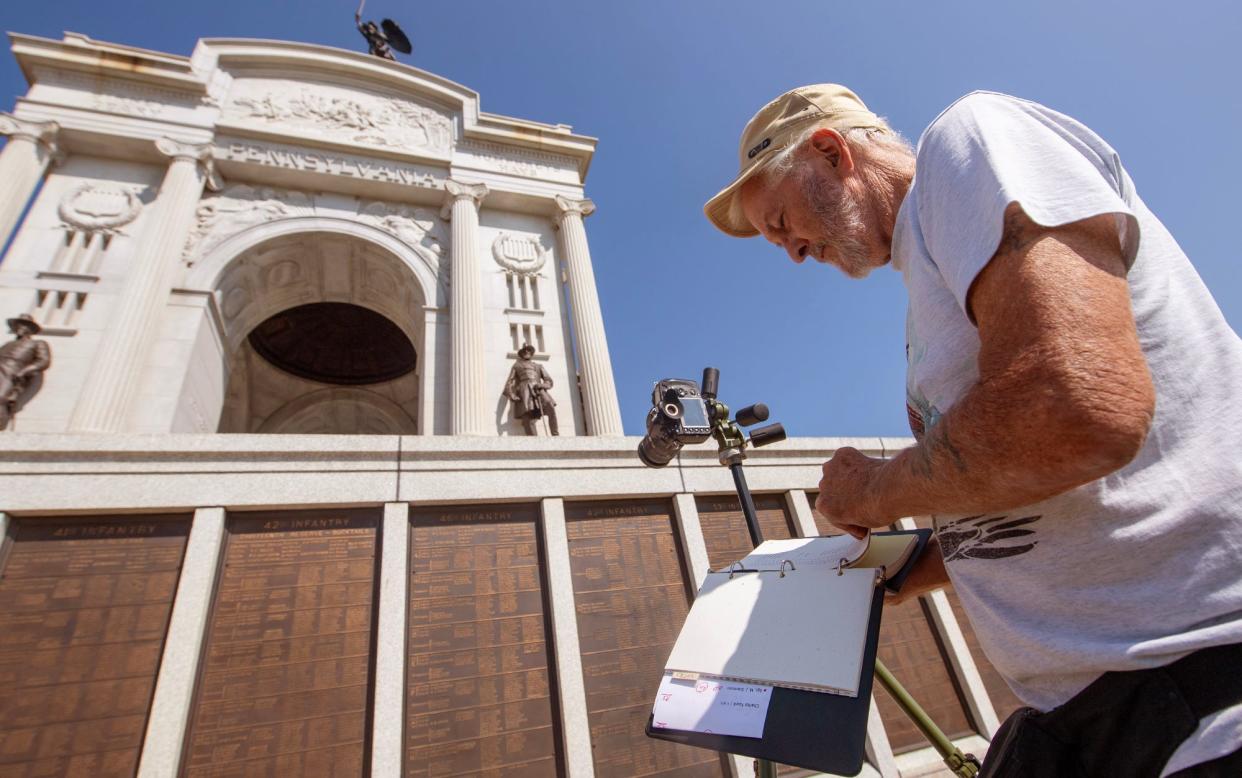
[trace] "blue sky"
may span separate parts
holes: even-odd
[[[736,407],[762,399],[794,435],[908,435],[904,407],[904,291],[897,273],[882,268],[865,281],[851,281],[827,266],[796,266],[761,240],[734,240],[715,232],[701,215],[701,204],[733,176],[739,130],[758,106],[792,86],[823,81],[846,83],[912,141],[948,102],[973,89],[998,90],[1037,100],[1086,122],[1117,149],[1143,197],[1191,257],[1235,329],[1242,325],[1242,273],[1238,269],[1237,182],[1242,174],[1242,93],[1236,80],[1242,71],[1242,5],[1235,2],[891,2],[643,0],[612,2],[415,3],[408,0],[369,0],[366,16],[398,19],[414,42],[414,55],[403,60],[479,91],[484,110],[572,126],[601,140],[586,186],[599,209],[587,224],[627,433],[641,434],[652,381],[665,376],[697,377],[707,363],[722,369],[721,398]],[[0,20],[6,30],[58,38],[67,29],[105,40],[187,55],[199,36],[280,38],[361,50],[365,45],[352,26],[353,2],[141,2],[6,2]],[[0,110],[9,110],[26,85],[10,54],[0,55]]]

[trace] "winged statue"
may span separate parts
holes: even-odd
[[[390,19],[383,19],[378,26],[374,21],[362,22],[361,17],[366,0],[361,0],[355,15],[355,23],[358,30],[368,42],[370,54],[379,57],[395,61],[394,50],[404,54],[411,54],[412,48],[409,39],[396,23]]]

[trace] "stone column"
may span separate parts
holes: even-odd
[[[444,184],[448,195],[442,215],[451,220],[451,294],[450,302],[451,344],[450,372],[451,376],[451,435],[484,435],[494,431],[488,422],[487,399],[496,392],[487,392],[484,361],[483,306],[480,262],[478,248],[478,208],[488,193],[487,185],[464,183],[450,179]]]
[[[54,121],[40,122],[23,120],[7,113],[0,113],[0,134],[10,137],[0,154],[0,250],[6,245],[31,197],[51,162],[58,152],[55,140],[59,127]]]
[[[562,255],[567,269],[573,325],[577,346],[582,395],[585,408],[587,435],[620,436],[624,434],[601,312],[583,220],[596,209],[590,199],[574,200],[557,195],[555,199],[558,210],[556,224],[561,236]]]
[[[211,175],[211,144],[190,144],[162,138],[155,142],[159,151],[172,158],[140,241],[138,250],[115,303],[114,311],[102,338],[69,425],[69,430],[75,432],[116,432],[123,431],[144,362],[169,293],[204,184]]]

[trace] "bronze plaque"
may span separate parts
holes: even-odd
[[[363,776],[367,764],[369,691],[372,670],[378,510],[342,510],[246,514],[230,517],[222,567],[212,609],[187,740],[183,774],[189,776],[235,774],[266,776]]]
[[[409,776],[496,776],[538,778],[563,774],[548,622],[544,604],[544,572],[537,529],[539,512],[537,504],[414,508],[410,544],[411,568],[407,646],[407,693],[405,719],[405,773]]]
[[[743,557],[753,549],[746,521],[737,495],[718,496],[696,497],[696,503],[711,570],[720,569]],[[792,538],[796,536],[783,493],[752,495],[760,527],[764,540]]]
[[[644,731],[668,655],[688,611],[689,599],[686,575],[668,500],[636,500],[566,504],[568,541],[596,776],[600,778],[629,778],[654,775],[721,776],[721,758],[709,751],[647,738]]]
[[[0,773],[8,778],[61,775],[132,776],[136,771],[189,528],[189,520],[164,517],[16,521],[8,547],[0,558]]]

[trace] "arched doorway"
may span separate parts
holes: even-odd
[[[307,231],[277,236],[245,248],[220,271],[215,286],[222,328],[225,373],[223,400],[216,431],[230,433],[412,434],[424,431],[420,411],[426,371],[424,353],[434,347],[424,320],[426,295],[418,277],[400,257],[374,242],[338,232]]]

